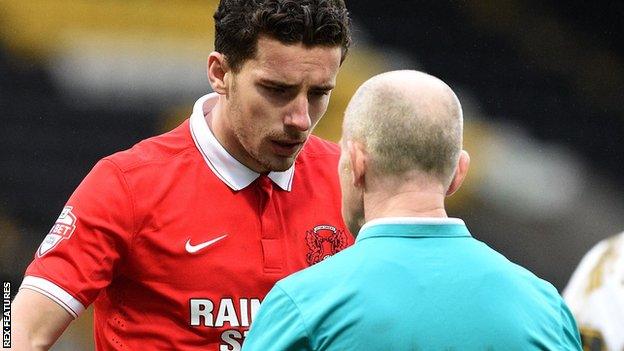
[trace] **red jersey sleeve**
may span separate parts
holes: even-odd
[[[27,269],[21,288],[32,289],[45,295],[61,305],[75,318],[89,305],[94,301],[100,291],[110,283],[117,267],[129,248],[134,230],[133,200],[123,174],[117,165],[107,158],[97,163],[71,196],[56,222],[51,229],[36,252],[35,257]]]

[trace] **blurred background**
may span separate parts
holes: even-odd
[[[624,196],[621,174],[624,169],[624,3],[620,1],[556,1],[510,0],[488,1],[351,1],[346,1],[354,22],[354,45],[340,73],[328,112],[314,133],[337,142],[344,107],[359,84],[376,73],[396,69],[418,69],[442,78],[458,93],[465,110],[465,147],[472,156],[471,170],[463,189],[450,200],[449,215],[464,218],[473,235],[562,289],[582,255],[597,241],[624,229]],[[205,72],[206,58],[213,48],[215,0],[134,0],[0,0],[0,261],[0,276],[12,282],[15,294],[27,265],[71,193],[99,158],[129,147],[142,139],[170,130],[189,116],[194,100],[210,91]],[[56,346],[57,350],[92,350],[90,312],[86,312]]]

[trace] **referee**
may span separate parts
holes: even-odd
[[[339,171],[343,193],[343,216],[352,233],[359,233],[353,246],[319,264],[278,282],[265,299],[244,345],[243,350],[561,350],[581,350],[579,334],[573,317],[555,288],[474,238],[462,220],[447,217],[443,200],[458,189],[467,173],[470,158],[462,148],[462,113],[460,103],[451,89],[437,78],[416,71],[396,71],[375,76],[361,86],[350,102],[345,115]]]

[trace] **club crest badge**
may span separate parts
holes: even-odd
[[[306,256],[306,259],[309,265],[315,264],[333,255],[347,247],[347,238],[344,230],[339,230],[330,225],[317,225],[313,229],[306,231],[306,240],[309,250]]]
[[[73,206],[65,206],[57,220],[50,230],[38,249],[37,254],[40,257],[47,253],[59,244],[62,240],[70,238],[76,227],[76,216],[72,212]]]

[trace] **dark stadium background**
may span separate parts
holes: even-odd
[[[336,141],[339,135],[342,110],[358,84],[377,72],[401,68],[420,69],[444,79],[457,91],[465,108],[466,146],[474,161],[466,184],[459,194],[450,199],[450,215],[463,218],[475,236],[562,289],[583,253],[599,240],[624,229],[623,165],[624,161],[624,24],[624,3],[613,1],[536,1],[528,0],[474,1],[357,1],[346,2],[354,19],[354,47],[341,72],[330,109],[315,133]],[[1,0],[0,9],[0,276],[12,282],[15,294],[25,268],[72,191],[99,158],[130,146],[142,139],[170,129],[189,115],[193,101],[210,90],[204,74],[205,56],[212,50],[213,26],[211,16],[217,1],[177,1]],[[89,313],[56,346],[64,350],[81,350],[90,347]]]

